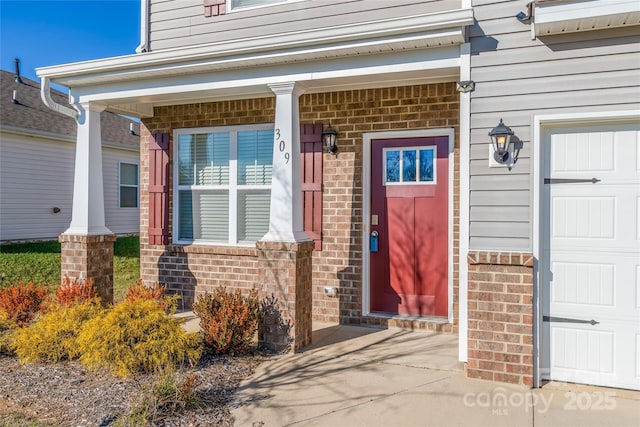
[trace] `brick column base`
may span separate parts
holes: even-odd
[[[276,309],[266,313],[265,320],[259,331],[259,344],[275,351],[283,351],[290,345],[290,351],[296,352],[305,346],[311,343],[312,325],[312,252],[314,248],[314,241],[308,241],[295,243],[279,242],[267,242],[257,241],[259,277],[262,287],[263,296],[276,298]]]
[[[472,252],[468,254],[469,273],[468,278],[468,359],[466,369],[467,376],[475,378],[532,386],[533,380],[533,255],[526,253]]]
[[[113,263],[115,235],[71,235],[61,234],[58,239],[61,244],[61,278],[67,276],[73,279],[92,279],[103,305],[113,304]]]

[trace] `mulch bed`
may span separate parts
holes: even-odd
[[[15,357],[0,355],[0,426],[16,426],[16,419],[27,419],[23,426],[132,426],[131,420],[126,418],[130,414],[134,405],[139,403],[142,395],[149,390],[158,377],[153,375],[140,375],[124,379],[112,375],[105,371],[91,371],[82,365],[73,361],[54,364],[20,364]],[[205,353],[196,367],[178,371],[177,376],[195,375],[195,394],[198,403],[185,408],[173,408],[164,412],[147,426],[233,426],[233,420],[227,406],[240,382],[252,374],[256,368],[267,356],[257,352],[239,356],[216,356]]]

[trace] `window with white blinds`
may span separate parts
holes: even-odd
[[[269,223],[270,197],[274,133],[272,125],[250,125],[246,126],[177,130],[175,136],[174,177],[176,198],[174,204],[174,240],[178,243],[191,243],[252,244],[267,233]]]

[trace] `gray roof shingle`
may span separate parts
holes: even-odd
[[[22,84],[16,82],[14,73],[0,70],[0,126],[6,127],[19,128],[26,133],[30,131],[41,131],[54,133],[63,136],[76,137],[77,125],[75,120],[54,111],[45,106],[40,97],[40,84],[21,75]],[[101,117],[101,130],[103,143],[113,143],[139,147],[139,123],[110,112],[102,112]],[[52,88],[51,96],[54,101],[69,107],[68,96],[61,92]],[[130,123],[134,124],[135,135],[130,135]],[[14,89],[18,103],[11,102]]]

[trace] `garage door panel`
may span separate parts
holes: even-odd
[[[616,201],[615,197],[565,197],[560,196],[552,198],[552,238],[576,238],[609,239],[615,238],[615,231]]]
[[[557,350],[553,352],[551,360],[552,368],[573,369],[580,371],[591,371],[601,373],[613,373],[615,356],[613,349],[613,345],[615,338],[615,333],[611,331],[597,331],[566,327],[551,327],[552,345]]]
[[[640,124],[588,126],[551,130],[546,134],[545,145],[545,183],[544,194],[546,209],[541,259],[541,272],[544,279],[542,293],[544,323],[542,327],[544,344],[542,373],[550,379],[626,388],[640,389]]]
[[[600,264],[569,262],[555,262],[552,268],[553,274],[552,299],[552,303],[586,304],[590,305],[613,306],[615,301],[615,291],[614,287],[615,277],[615,264]]]
[[[640,357],[636,357],[636,370],[635,375],[637,380],[640,380]],[[636,334],[636,356],[640,356],[640,334]]]
[[[636,197],[635,215],[633,215],[634,219],[633,223],[634,223],[636,231],[636,241],[640,243],[640,196]]]
[[[551,170],[556,173],[571,172],[613,171],[615,166],[615,155],[614,132],[599,132],[590,134],[580,133],[571,133],[552,135],[551,161]]]
[[[640,310],[640,265],[636,265],[636,278],[635,282],[636,296],[636,308]]]

